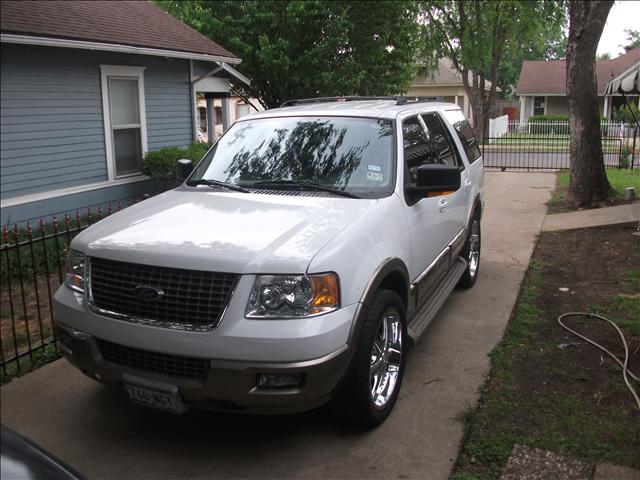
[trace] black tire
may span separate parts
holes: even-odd
[[[354,355],[346,375],[337,392],[331,406],[334,415],[346,422],[355,423],[368,428],[376,427],[384,421],[393,409],[400,389],[404,372],[408,342],[406,331],[406,312],[401,299],[395,292],[381,289],[376,294],[364,314],[363,322],[357,338]],[[383,326],[383,321],[386,313],[388,319],[392,319],[393,312],[397,312],[400,329],[400,354],[392,353],[393,361],[389,355],[387,362],[394,370],[397,362],[398,367],[393,386],[389,391],[388,397],[382,405],[376,404],[373,398],[372,376],[371,372],[374,347],[374,341],[380,343],[380,330]],[[380,355],[381,372],[386,367],[382,364],[385,355]],[[388,383],[377,383],[381,387],[391,384],[391,372]],[[379,402],[388,395],[377,395],[377,402]],[[391,322],[397,326],[397,322]],[[388,326],[390,321],[386,320]]]
[[[464,273],[458,282],[458,286],[462,288],[471,288],[475,283],[477,279],[480,267],[481,239],[480,215],[477,210],[476,210],[472,216],[469,225],[466,241],[460,254],[468,263]],[[477,225],[477,261],[474,269],[471,259],[471,251],[473,240],[473,235],[475,231],[475,225]]]

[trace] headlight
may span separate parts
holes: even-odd
[[[246,318],[297,318],[317,315],[333,311],[339,307],[339,297],[338,276],[332,273],[314,275],[260,275],[256,277],[246,310]]]
[[[68,250],[64,283],[67,286],[73,290],[80,292],[84,292],[85,264],[85,255],[79,252],[72,250]]]

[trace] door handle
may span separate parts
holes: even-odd
[[[448,201],[445,199],[447,198],[441,198],[439,202],[439,211],[442,212],[445,210],[448,204]]]
[[[472,182],[471,179],[467,178],[466,180],[465,178],[464,185],[466,190],[470,190],[472,186]]]

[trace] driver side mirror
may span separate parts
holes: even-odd
[[[176,163],[176,179],[178,184],[182,184],[188,177],[192,172],[194,168],[193,162],[188,159],[179,159]]]
[[[418,167],[417,174],[416,185],[411,185],[406,187],[406,191],[412,198],[416,199],[429,196],[430,193],[441,192],[453,192],[459,190],[461,185],[461,172],[459,167],[439,164],[423,164]]]

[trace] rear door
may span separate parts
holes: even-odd
[[[451,126],[450,130],[455,136],[459,149],[464,156],[468,171],[468,178],[472,183],[465,185],[469,192],[467,210],[467,215],[471,215],[471,210],[477,196],[481,196],[484,183],[483,172],[483,161],[478,143],[471,127],[459,108],[454,110],[448,110],[443,113]]]

